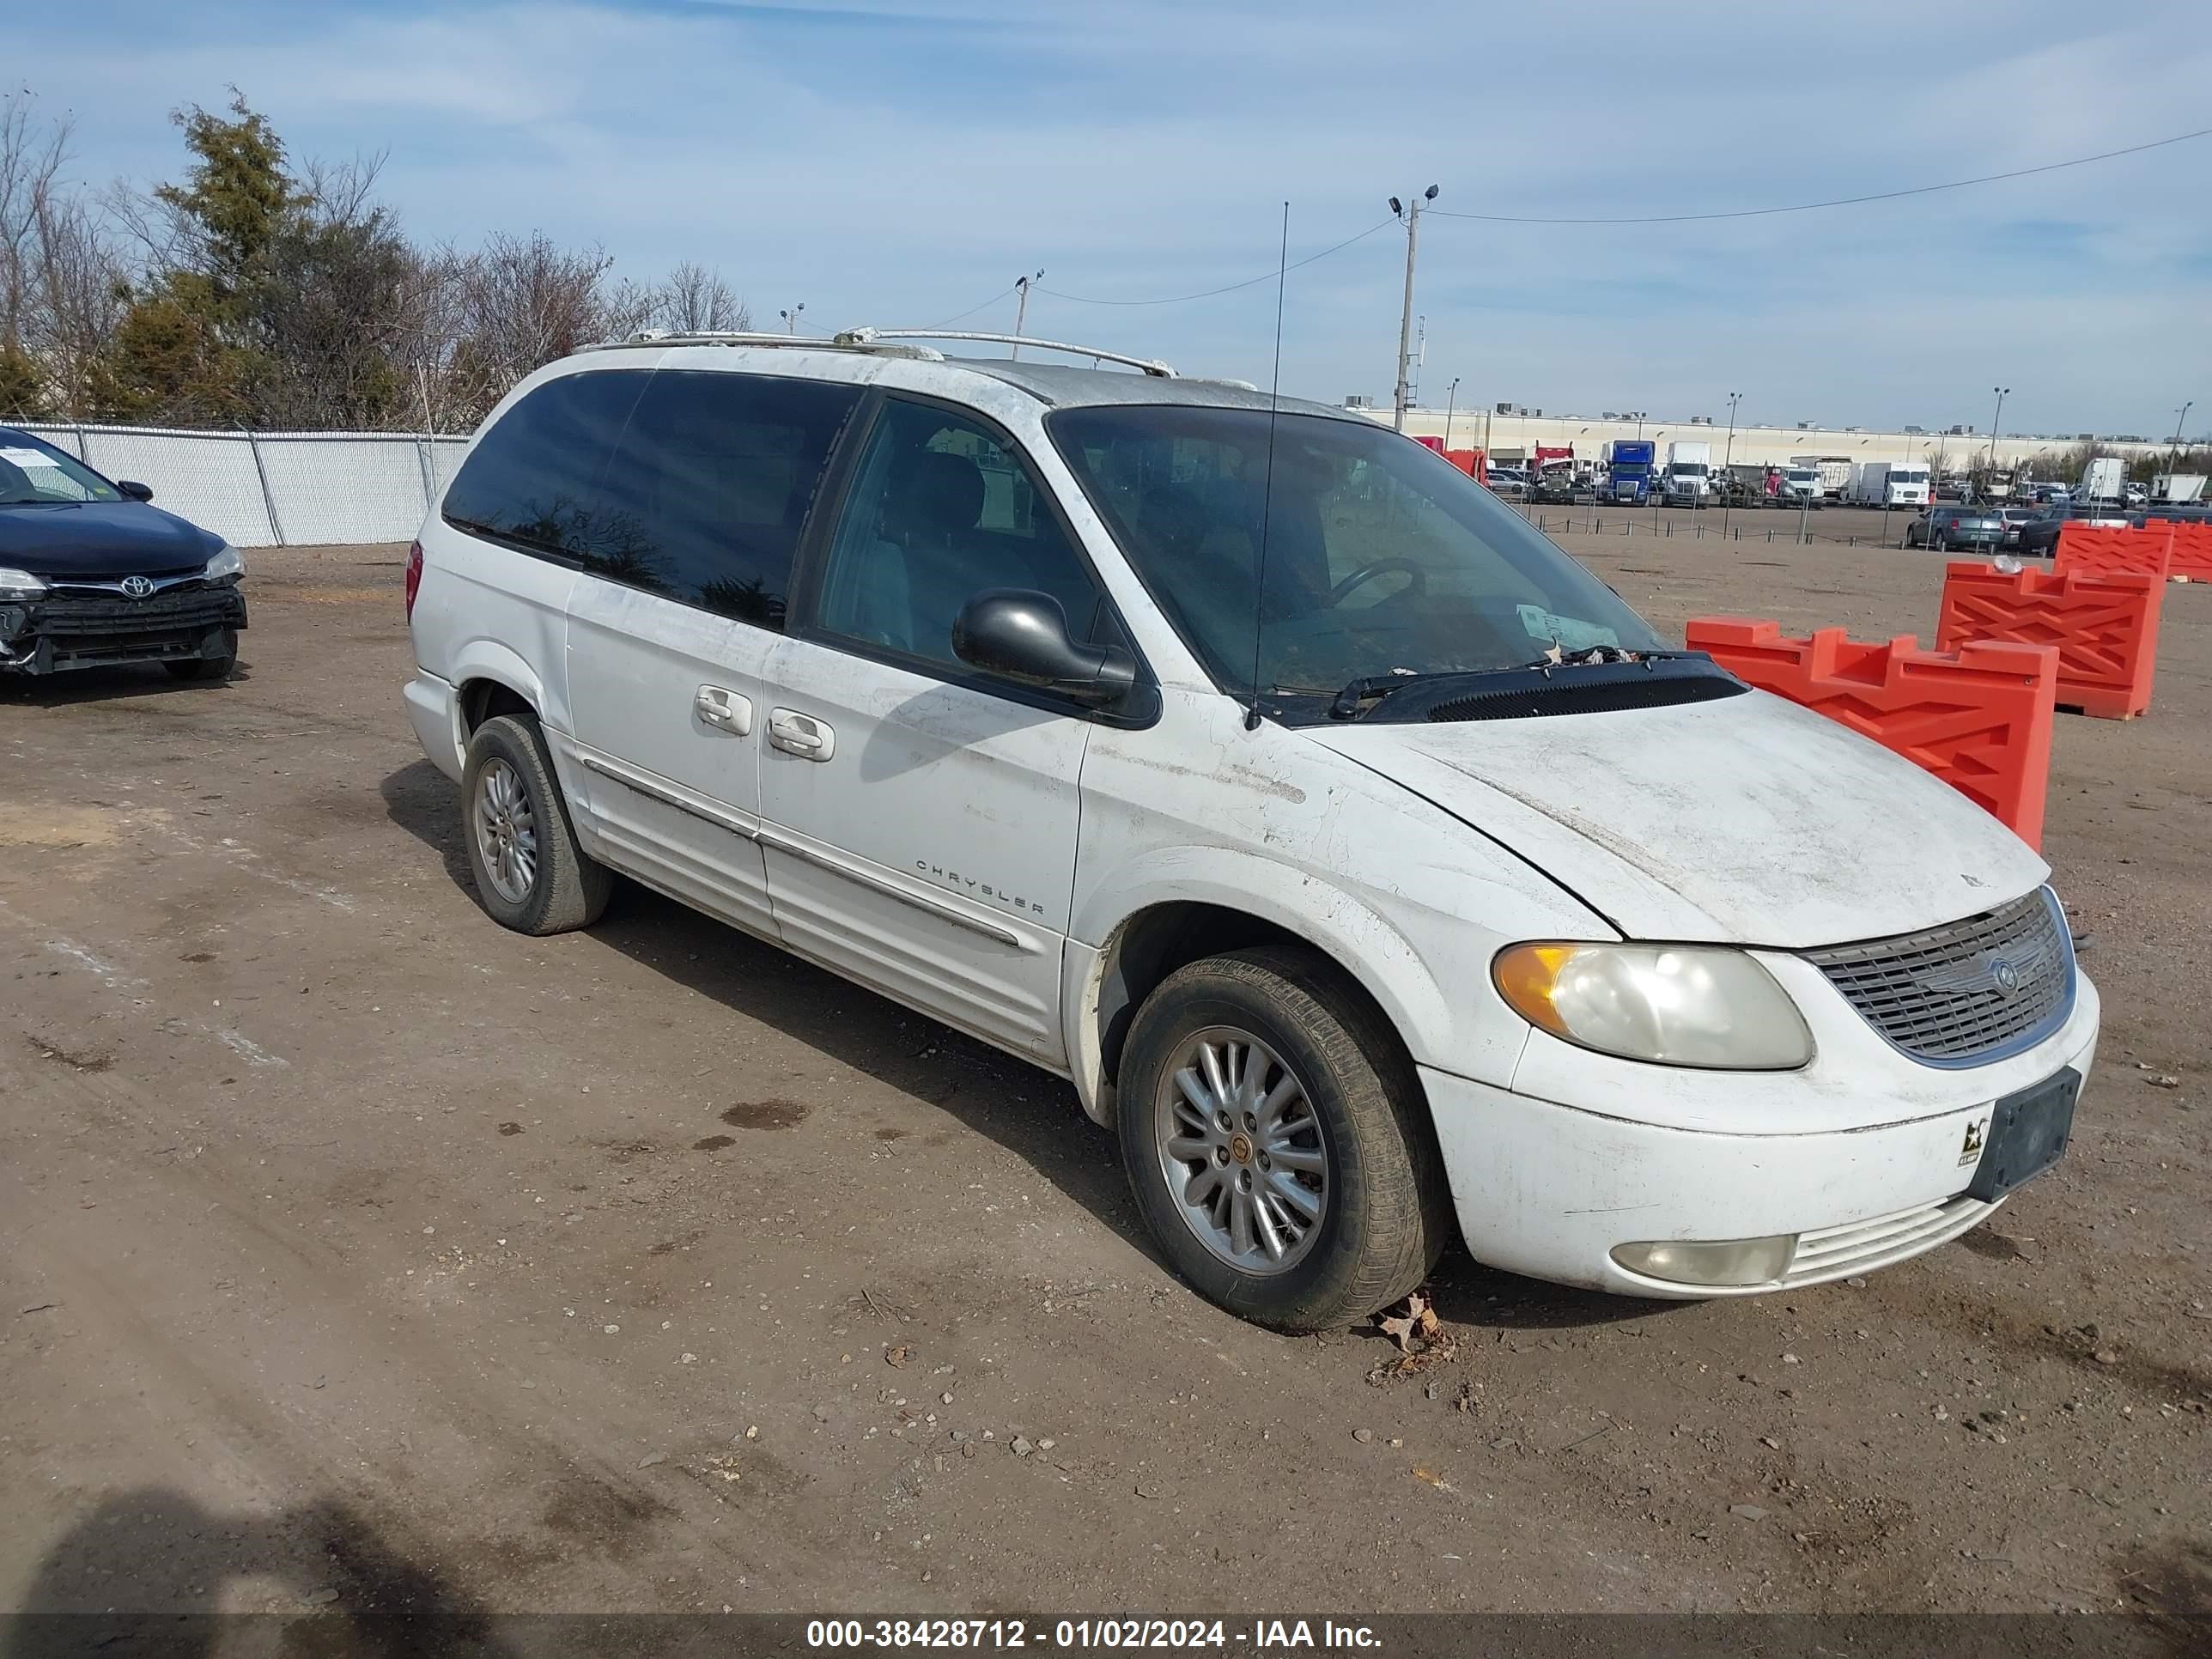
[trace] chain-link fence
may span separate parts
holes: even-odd
[[[156,503],[240,546],[405,542],[416,534],[429,503],[457,465],[468,441],[464,437],[379,433],[204,431],[127,427],[21,423],[18,427],[71,453],[108,477],[131,479],[150,486]]]

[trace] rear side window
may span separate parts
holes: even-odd
[[[480,437],[447,490],[441,511],[453,526],[528,550],[575,562],[605,556],[624,541],[629,528],[610,523],[598,491],[608,459],[653,372],[641,369],[587,372],[552,380],[529,393]]]
[[[619,543],[586,557],[586,569],[729,617],[770,627],[782,626],[794,553],[836,441],[861,393],[853,386],[710,371],[662,371],[655,374],[633,410],[599,489],[601,511],[623,533]]]
[[[456,527],[572,563],[599,576],[760,626],[781,627],[793,553],[836,442],[860,393],[851,386],[710,371],[608,370],[565,376],[536,389],[483,434],[447,492],[443,516]]]

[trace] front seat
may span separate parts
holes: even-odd
[[[882,536],[899,550],[905,580],[909,635],[905,647],[927,656],[949,659],[954,622],[967,602],[983,588],[1007,584],[992,578],[972,535],[986,500],[986,483],[977,463],[963,454],[923,450],[904,457],[890,481],[879,523]]]

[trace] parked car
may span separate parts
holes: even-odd
[[[2053,557],[2062,526],[2070,521],[2100,527],[2124,527],[2130,522],[2128,517],[2106,507],[2087,505],[2055,504],[2039,510],[2035,515],[2021,524],[2012,544],[2022,556]]]
[[[1995,549],[2005,544],[2004,522],[1996,511],[1960,506],[1936,505],[1910,522],[1905,531],[1904,545],[1943,550],[1960,549]]]
[[[1509,466],[1492,466],[1487,469],[1486,486],[1503,500],[1524,501],[1529,497],[1530,489],[1526,475],[1519,469]]]
[[[2035,509],[2016,507],[2006,507],[1997,510],[2004,527],[2002,540],[2005,547],[2017,547],[2022,526],[2037,515]]]
[[[247,626],[241,556],[221,538],[150,505],[152,491],[141,483],[109,480],[66,452],[27,432],[0,426],[0,674],[40,675],[88,667],[159,662],[179,680],[221,680],[234,672],[239,633]]]
[[[1455,467],[1358,416],[1201,380],[938,353],[863,331],[831,343],[662,341],[582,352],[536,372],[500,403],[423,524],[405,579],[416,668],[404,700],[426,754],[459,784],[459,829],[480,903],[504,927],[538,936],[590,925],[618,872],[1060,1076],[1118,1142],[1138,1206],[1167,1260],[1223,1308],[1285,1329],[1358,1319],[1420,1284],[1455,1225],[1483,1262],[1626,1294],[1686,1299],[1788,1289],[1868,1272],[1960,1236],[2059,1156],[2100,1018],[2042,859],[1966,796],[1840,724],[1745,686],[1700,653],[1672,650],[1623,600]]]

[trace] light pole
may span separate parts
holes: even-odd
[[[787,333],[794,335],[798,332],[799,314],[805,309],[803,301],[790,308],[780,311],[779,315],[787,324]]]
[[[1455,376],[1449,384],[1448,390],[1447,421],[1444,434],[1444,449],[1448,454],[1450,448],[1451,425],[1455,401],[1456,386],[1460,384],[1460,377]]]
[[[1018,339],[1024,332],[1027,298],[1031,284],[1042,280],[1045,271],[1041,268],[1032,275],[1026,275],[1018,277],[1015,285],[1018,294],[1017,319],[1014,333]],[[1010,355],[1012,359],[1018,359],[1019,348],[1018,344],[1012,348]]]
[[[1988,468],[1990,488],[1993,493],[1996,469],[1995,453],[2002,414],[2002,407],[2004,398],[2009,394],[2011,388],[1997,386],[1993,388],[1996,397],[1996,408],[1993,416],[1989,451]]]
[[[1412,343],[1413,313],[1419,214],[1424,203],[1436,199],[1440,188],[1432,183],[1422,195],[1406,205],[1395,197],[1388,198],[1391,210],[1406,226],[1407,242],[1399,351],[1394,404],[1394,429],[1403,434],[1410,396],[1409,373]]]
[[[1737,407],[1742,394],[1739,391],[1729,393],[1730,416],[1725,450],[1722,487],[1725,492],[1723,526],[1723,538],[1727,538],[1735,490],[1735,481],[1731,471],[1733,438]]]
[[[2179,470],[2183,425],[2190,408],[2193,407],[2193,399],[2185,402],[2177,412],[2177,421],[2172,441],[2172,458],[2169,465],[2169,478]]]

